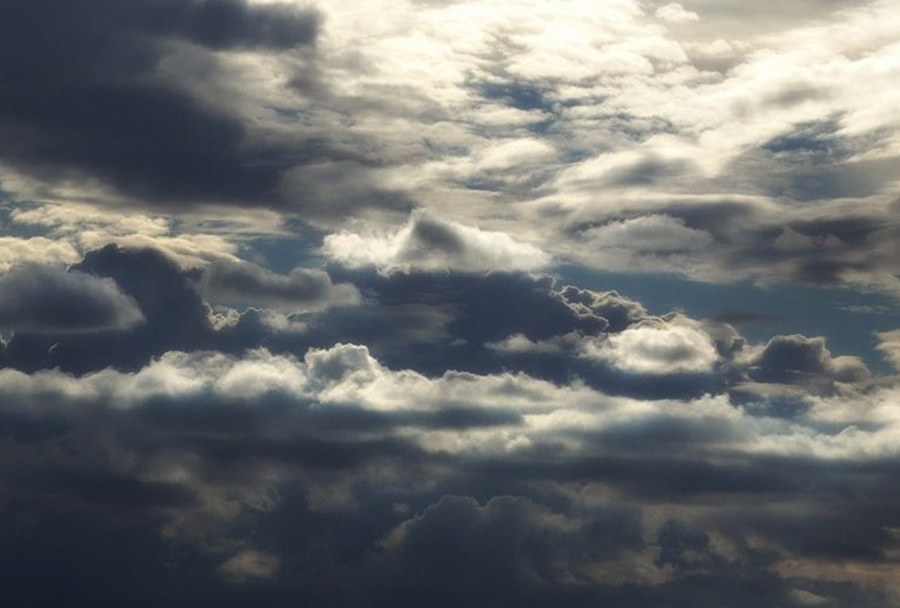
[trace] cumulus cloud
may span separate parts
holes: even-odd
[[[264,268],[246,262],[236,263],[219,262],[204,268],[200,284],[204,296],[209,302],[266,307],[287,312],[319,310],[332,305],[350,305],[360,303],[360,293],[350,284],[334,285],[326,272],[312,269],[296,268],[286,275],[280,275]]]
[[[813,385],[819,381],[857,382],[868,377],[869,372],[866,366],[858,357],[844,356],[834,357],[826,347],[824,338],[820,337],[811,338],[797,334],[786,336],[776,336],[754,352],[748,353],[747,362],[751,369],[751,377],[764,382],[776,382],[806,384]]]
[[[698,14],[692,11],[687,10],[679,3],[669,3],[658,8],[654,13],[656,17],[664,21],[675,23],[687,23],[700,20]]]
[[[534,374],[556,378],[576,376],[587,385],[609,393],[647,398],[676,397],[685,398],[722,390],[725,383],[724,373],[731,355],[713,334],[696,324],[680,323],[677,316],[673,322],[649,318],[616,333],[586,334],[577,331],[540,340],[533,340],[520,333],[486,344],[488,349]]]
[[[0,237],[0,270],[7,271],[12,267],[17,265],[34,264],[47,265],[72,263],[78,260],[78,251],[69,243],[45,237],[38,236],[29,238],[13,237]]]
[[[212,352],[167,354],[133,374],[107,370],[77,378],[53,369],[32,374],[0,369],[0,445],[17,463],[0,467],[0,479],[20,507],[49,521],[81,521],[92,529],[108,527],[107,512],[132,523],[126,529],[163,560],[198,575],[196,593],[213,598],[222,585],[271,585],[298,598],[338,592],[343,605],[362,605],[361,594],[387,600],[398,594],[417,597],[445,590],[456,600],[476,601],[487,593],[501,602],[532,595],[541,606],[569,596],[588,606],[609,597],[649,606],[692,583],[691,597],[716,597],[714,583],[747,584],[762,577],[773,598],[795,596],[798,589],[845,598],[875,598],[865,585],[869,572],[837,588],[828,574],[810,578],[783,573],[799,557],[833,565],[851,563],[862,572],[897,542],[881,531],[897,514],[882,507],[895,458],[898,419],[891,407],[896,391],[883,387],[868,397],[868,408],[849,409],[846,396],[822,397],[806,415],[789,420],[754,414],[723,396],[653,401],[615,397],[578,385],[560,386],[521,374],[483,375],[450,371],[436,378],[383,366],[360,344],[310,350],[303,359],[257,350],[233,357]],[[134,562],[127,544],[114,550],[88,543],[73,555],[96,566],[104,553]],[[778,517],[746,496],[774,496],[789,509]],[[857,493],[851,509],[835,498],[848,490]],[[41,528],[31,526],[21,543],[36,542]],[[146,580],[170,581],[151,568]],[[848,469],[832,467],[835,459],[853,463]],[[844,427],[824,424],[843,415]],[[868,604],[890,606],[890,596]],[[24,593],[41,595],[25,581]]]
[[[422,211],[411,213],[409,220],[400,230],[385,236],[360,234],[346,231],[326,236],[322,252],[329,258],[348,267],[373,266],[384,272],[419,270],[433,271],[450,270],[469,272],[524,270],[540,269],[549,263],[550,258],[539,249],[528,243],[518,242],[505,233],[484,230],[440,219]]]
[[[705,373],[712,371],[719,357],[709,336],[691,327],[672,324],[642,324],[625,329],[622,333],[611,336],[605,343],[588,351],[588,356],[595,357],[610,362],[614,367],[627,372],[642,374]]]
[[[900,330],[893,330],[889,331],[875,333],[880,342],[877,347],[883,354],[884,356],[895,368],[900,369]]]
[[[15,266],[0,278],[0,324],[8,330],[51,334],[91,332],[128,329],[143,323],[145,319],[136,302],[120,290],[114,281],[95,277],[81,272],[68,272],[56,267],[32,264]]]

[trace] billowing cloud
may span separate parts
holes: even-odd
[[[694,275],[700,271],[699,267],[708,264],[706,257],[709,251],[715,249],[715,239],[705,231],[685,226],[683,221],[668,216],[650,215],[619,221],[614,221],[581,231],[577,237],[584,247],[584,258],[592,264],[611,270],[656,271],[683,272]]]
[[[109,279],[103,279],[79,272],[68,272],[57,267],[32,264],[16,266],[0,277],[0,325],[7,330],[50,334],[91,332],[129,329],[144,322],[144,317],[134,300],[120,291],[115,282]]]
[[[877,348],[881,351],[886,359],[896,368],[900,369],[900,330],[892,330],[878,333],[879,343]]]
[[[658,8],[654,13],[656,17],[664,21],[675,23],[685,23],[698,20],[699,16],[695,12],[687,10],[679,3],[669,3]]]
[[[8,237],[0,237],[0,269],[7,271],[13,266],[25,264],[43,264],[47,265],[72,263],[76,261],[79,257],[76,249],[68,243],[40,236],[30,238]]]
[[[831,352],[826,348],[824,338],[809,338],[801,335],[775,336],[754,353],[750,354],[747,361],[751,368],[751,377],[761,381],[806,384],[812,384],[820,380],[843,382],[855,382],[866,378],[869,373],[864,363],[857,357],[842,356],[832,357]]]
[[[351,284],[334,285],[326,272],[309,269],[298,268],[286,275],[280,275],[250,263],[219,263],[205,267],[201,281],[201,288],[206,299],[211,302],[238,305],[253,305],[291,312],[297,312],[322,309],[332,304],[339,305],[357,304],[361,295]]]
[[[437,218],[425,212],[418,211],[412,213],[407,223],[399,230],[386,236],[376,235],[369,236],[351,232],[343,232],[326,236],[322,252],[331,259],[349,267],[373,266],[384,272],[419,270],[479,272],[541,269],[549,263],[550,257],[531,244],[516,241],[504,233],[484,230]]]
[[[895,547],[896,539],[882,531],[898,514],[882,505],[896,450],[897,416],[890,408],[896,391],[885,387],[869,396],[866,410],[847,410],[847,397],[820,398],[804,416],[790,420],[754,415],[723,397],[651,401],[614,397],[580,386],[559,386],[520,374],[483,375],[448,372],[437,378],[385,367],[358,344],[310,350],[302,360],[257,350],[238,357],[212,353],[169,353],[133,374],[107,370],[77,378],[55,370],[32,374],[0,370],[2,434],[0,443],[17,465],[0,467],[4,490],[16,497],[18,507],[53,522],[79,519],[95,527],[110,509],[135,524],[128,528],[144,546],[199,577],[196,592],[211,598],[225,584],[266,584],[297,597],[317,597],[324,577],[346,579],[341,603],[362,606],[359,593],[384,599],[452,590],[455,599],[538,597],[540,606],[570,595],[587,605],[604,597],[652,604],[692,584],[691,597],[716,597],[709,584],[745,584],[764,579],[772,597],[808,597],[799,591],[831,597],[870,598],[870,605],[890,606],[890,586],[882,600],[866,581],[890,581],[871,562]],[[796,559],[816,560],[824,572],[850,562],[859,574],[840,586],[828,575],[791,574]],[[97,565],[106,547],[87,544],[72,557]],[[747,499],[747,495],[776,497],[787,509],[779,515]],[[867,426],[829,427],[837,415]],[[42,528],[31,526],[20,542],[35,542]],[[852,508],[835,497],[848,490],[856,493]],[[248,539],[240,530],[251,523],[263,532]],[[112,554],[132,559],[127,544]],[[60,441],[67,446],[63,453],[49,448]],[[41,593],[26,582],[24,593]]]
[[[587,355],[610,361],[615,368],[628,372],[644,374],[699,373],[711,372],[718,359],[718,355],[712,342],[708,336],[694,328],[678,325],[641,324],[627,329],[621,333],[610,337],[607,342],[594,349],[589,350]]]

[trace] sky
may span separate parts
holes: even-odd
[[[278,0],[2,0],[0,18],[0,604],[11,607],[214,606],[690,608],[900,606],[900,66],[899,1],[571,0]]]

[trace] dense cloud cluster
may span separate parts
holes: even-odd
[[[726,0],[684,2],[481,0],[451,2],[243,0],[0,1],[0,605],[13,607],[54,606],[588,607],[891,607],[900,604],[900,465],[898,265],[898,7],[895,0],[754,5]]]
[[[68,272],[34,266],[47,292],[16,291],[37,309],[59,289],[103,289],[141,311],[142,325],[32,328],[28,316],[5,345],[6,366],[0,372],[4,569],[24,581],[16,589],[18,605],[58,601],[82,585],[96,586],[119,570],[128,586],[87,595],[96,606],[122,601],[151,602],[140,590],[149,584],[181,606],[195,598],[235,605],[300,598],[321,605],[364,606],[372,602],[501,605],[527,601],[535,605],[657,605],[664,601],[720,601],[719,589],[744,589],[748,596],[728,605],[752,606],[762,598],[780,605],[890,605],[896,597],[875,566],[895,550],[898,511],[889,506],[898,419],[891,407],[897,388],[867,384],[865,366],[856,358],[831,356],[822,339],[780,335],[763,344],[746,345],[733,328],[676,314],[655,318],[639,303],[612,292],[596,292],[519,274],[346,274],[367,297],[329,309],[286,313],[275,309],[217,310],[200,295],[214,296],[205,272],[232,272],[214,280],[249,285],[246,296],[288,301],[298,280],[254,267],[183,269],[158,252],[110,247],[91,252]],[[38,583],[51,567],[73,573],[50,587]],[[874,570],[865,579],[838,575],[843,563]],[[36,551],[52,545],[56,561],[42,564]],[[421,329],[410,328],[412,304],[421,306]],[[801,402],[788,413],[771,402],[792,398]]]

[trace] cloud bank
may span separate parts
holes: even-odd
[[[790,3],[486,0],[433,1],[97,0],[89,3],[7,0],[0,4],[0,565],[2,606],[295,606],[358,608],[375,606],[888,607],[898,606],[898,365],[900,361],[898,210],[900,6],[896,0],[800,0]]]

